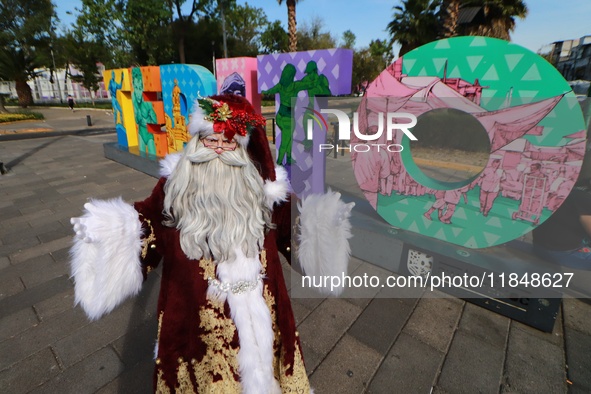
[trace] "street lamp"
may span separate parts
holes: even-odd
[[[60,103],[64,103],[63,102],[60,85],[59,83],[59,79],[56,68],[54,56],[53,47],[52,42],[49,46],[51,54],[53,65],[54,72],[56,73],[56,77],[55,80],[57,84],[59,99],[60,99]]]

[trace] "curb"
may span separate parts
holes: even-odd
[[[56,131],[31,133],[11,134],[6,134],[0,135],[0,142],[5,141],[10,141],[40,138],[52,137],[70,135],[76,135],[83,136],[103,134],[115,134],[116,132],[115,128],[108,127],[110,128],[84,129],[61,131]]]

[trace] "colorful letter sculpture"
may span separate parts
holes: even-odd
[[[116,125],[118,144],[134,154],[153,158],[162,157],[169,153],[180,151],[188,139],[187,126],[192,104],[199,96],[208,96],[216,93],[216,82],[212,73],[202,66],[181,64],[166,65],[126,69],[106,70],[103,74],[106,86],[111,95],[114,119]]]
[[[479,37],[459,37],[433,42],[408,53],[385,70],[370,85],[358,110],[360,119],[367,119],[364,130],[374,130],[379,126],[375,121],[377,113],[404,112],[414,114],[420,120],[420,116],[435,109],[454,108],[474,117],[486,132],[491,143],[488,163],[482,172],[460,184],[442,182],[430,177],[417,166],[412,154],[413,141],[398,131],[394,141],[379,140],[375,143],[398,143],[405,147],[401,154],[384,151],[352,152],[353,165],[356,178],[371,205],[393,226],[469,248],[482,248],[501,244],[522,236],[544,221],[558,208],[573,186],[580,171],[586,143],[585,124],[580,107],[570,87],[554,67],[537,55],[519,46],[495,39]],[[351,145],[366,142],[352,136]]]
[[[216,72],[218,92],[221,94],[228,93],[238,94],[248,99],[256,110],[260,112],[261,100],[261,96],[258,91],[257,82],[257,58],[241,57],[239,58],[232,58],[216,59]]]
[[[312,119],[315,111],[325,106],[322,97],[350,94],[351,90],[352,66],[352,51],[344,48],[258,56],[258,87],[263,94],[276,94],[277,163],[286,166],[290,175],[293,189],[298,196],[313,193],[324,192],[325,155],[311,148],[325,142],[327,130],[321,130],[322,123],[314,123],[313,141],[307,141],[303,126],[308,124],[307,119]]]
[[[106,89],[110,92],[114,118],[116,129],[118,142],[120,146],[127,148],[130,146],[138,146],[138,141],[131,97],[131,78],[130,69],[114,69],[112,70],[107,70],[103,72],[103,77]],[[128,135],[127,130],[131,130]],[[125,113],[129,116],[124,116]]]
[[[192,105],[199,96],[203,97],[215,94],[217,92],[215,78],[211,72],[204,67],[196,65],[176,64],[160,66],[162,83],[162,95],[166,120],[166,127],[168,148],[168,152],[176,152],[182,150],[189,138],[186,127],[189,121],[189,115],[192,109]]]

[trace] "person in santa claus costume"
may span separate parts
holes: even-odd
[[[264,129],[265,121],[244,98],[233,95],[221,95],[197,100],[189,125],[190,139],[183,152],[169,155],[161,161],[161,176],[151,195],[144,201],[128,204],[120,198],[111,200],[92,200],[86,204],[83,216],[71,219],[76,234],[71,252],[72,275],[75,283],[75,300],[93,321],[107,314],[129,297],[137,294],[150,271],[162,263],[162,279],[158,305],[158,330],[155,353],[154,390],[159,393],[304,393],[310,390],[290,301],[284,280],[278,251],[289,259],[293,231],[291,223],[291,201],[286,171],[280,167],[275,168]],[[310,196],[298,203],[299,217],[296,228],[298,262],[306,275],[341,275],[346,272],[350,255],[348,240],[351,236],[349,218],[353,205],[342,203],[339,193],[329,192]]]

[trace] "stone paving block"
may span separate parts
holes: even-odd
[[[357,318],[362,311],[361,308],[355,306],[343,300],[332,298],[327,299],[317,308],[300,324],[298,328],[301,340],[311,347],[317,352],[321,354],[326,354],[335,344]]]
[[[504,347],[506,343],[507,335],[509,328],[510,319],[500,315],[491,312],[478,306],[466,302],[460,323],[460,328],[464,331],[474,336],[482,341],[497,347]]]
[[[324,359],[326,355],[316,351],[310,346],[308,345],[302,340],[301,343],[302,351],[307,374],[310,375],[312,374]]]
[[[493,345],[490,340],[483,339],[480,335],[474,335],[473,330],[467,330],[459,329],[456,333],[445,359],[441,373],[436,386],[451,393],[498,393],[502,377],[505,354],[505,344],[499,345]]]
[[[53,230],[43,232],[39,231],[39,228],[35,228],[33,225],[33,229],[37,234],[38,239],[43,243],[45,243],[68,236],[72,237],[74,233],[71,226],[67,228],[59,222],[55,221]]]
[[[0,271],[0,301],[12,296],[21,292],[25,289],[24,285],[21,280],[17,277],[7,277],[2,275],[2,271],[6,271],[11,269],[11,267],[8,267]]]
[[[54,214],[54,212],[48,209],[42,209],[34,212],[28,213],[30,214],[16,216],[2,221],[2,225],[5,227],[9,227],[15,224],[26,222],[34,221],[35,219],[50,216]]]
[[[0,296],[0,316],[7,316],[18,311],[66,290],[72,288],[72,284],[69,280],[67,276],[62,276],[48,281],[32,288],[26,289],[15,294],[9,297],[1,298]],[[5,289],[2,285],[2,276],[0,273],[0,289]],[[9,278],[9,283],[14,283],[17,282]]]
[[[575,394],[586,394],[591,393],[591,342],[588,334],[566,327],[565,330],[566,354],[566,362],[568,373],[567,373],[569,380],[573,383],[569,387],[569,393]]]
[[[35,303],[33,307],[37,315],[42,321],[70,309],[74,308],[74,290],[73,287],[65,291]]]
[[[575,298],[564,298],[562,304],[563,308],[562,308],[565,327],[571,328],[587,335],[591,337],[591,305]]]
[[[368,394],[413,393],[429,393],[443,361],[445,354],[413,337],[403,332],[388,353],[371,382],[369,386]]]
[[[113,380],[96,392],[96,394],[145,394],[153,392],[153,376],[154,362],[150,359],[146,359],[132,367],[127,369]]]
[[[28,248],[19,252],[14,253],[9,256],[12,264],[16,264],[38,256],[56,251],[61,249],[66,248],[71,246],[71,236],[67,236],[52,241]]]
[[[404,299],[374,298],[355,322],[349,331],[349,334],[365,345],[378,351],[380,354],[385,355],[392,344],[398,336],[413,310],[417,301],[416,299]]]
[[[540,393],[567,393],[566,374],[564,369],[564,352],[563,347],[552,344],[548,342],[541,346],[539,337],[533,333],[535,329],[528,327],[512,325],[509,334],[508,344],[506,352],[505,370],[503,379],[502,392],[513,393],[531,392]],[[563,360],[560,364],[556,360]]]
[[[39,264],[28,264],[30,269],[27,270],[21,273],[20,277],[26,288],[31,288],[54,278],[70,274],[70,268],[68,263],[64,261],[56,262],[53,259],[50,255],[39,256],[44,257],[46,256],[50,258],[47,263]],[[36,258],[28,261],[40,260]],[[22,263],[16,266],[19,267],[21,265],[27,263]]]
[[[383,357],[377,352],[361,343],[349,335],[344,335],[328,355],[324,361],[314,372],[310,378],[311,385],[317,394],[329,393],[362,393],[367,387],[371,378],[377,369]]]
[[[95,393],[99,389],[109,383],[123,372],[124,366],[112,348],[106,347],[93,354],[83,360],[31,392],[35,394],[54,394],[58,393],[85,394]]]
[[[458,299],[450,298],[422,298],[418,303],[413,313],[403,329],[403,332],[410,335],[424,343],[431,346],[441,352],[446,352],[457,328],[463,309],[464,302]]]
[[[109,314],[96,321],[84,326],[59,340],[54,342],[53,346],[59,359],[60,359],[64,366],[68,367],[76,363],[108,344],[114,341],[144,322],[149,318],[144,309],[135,305],[134,300],[129,300]]]
[[[5,245],[10,245],[19,247],[21,249],[25,249],[32,246],[39,244],[40,240],[36,239],[36,233],[32,230],[30,226],[25,226],[27,227],[16,230],[11,230],[3,231],[0,237]]]
[[[69,335],[79,328],[88,324],[86,317],[78,308],[72,309],[41,322],[35,326],[19,335],[0,343],[0,353],[2,356],[0,359],[0,370],[4,369],[35,353]]]
[[[0,386],[4,393],[18,394],[23,393],[27,393],[54,377],[60,373],[60,369],[50,348],[47,347],[42,350],[19,362],[10,369],[6,369],[0,372]]]
[[[151,318],[133,329],[128,330],[125,334],[113,342],[112,345],[115,350],[124,364],[130,367],[146,359],[154,361],[154,352],[157,336],[157,330],[158,324],[157,319]],[[151,374],[144,377],[151,378]]]
[[[35,326],[39,321],[35,312],[32,308],[26,308],[7,316],[2,316],[0,319],[0,342],[18,335],[24,331]]]
[[[0,248],[0,255],[10,257],[11,255],[19,253],[29,248],[37,246],[41,243],[40,242],[37,237],[32,235],[22,239],[17,243],[4,243]],[[26,227],[27,230],[30,231],[30,227],[27,223],[23,223],[17,227]],[[16,228],[15,231],[19,231]]]
[[[291,304],[294,315],[295,320],[297,325],[301,324],[307,317],[311,312],[311,310],[296,300],[292,300]]]
[[[0,273],[2,272],[1,269],[2,270],[10,266],[10,262],[8,258],[9,257],[2,256],[1,258],[0,256]]]

